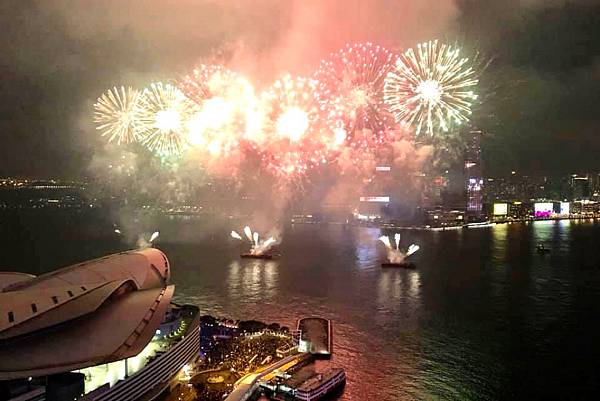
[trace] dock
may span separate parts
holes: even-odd
[[[331,321],[327,319],[316,317],[298,319],[297,329],[300,333],[299,352],[307,352],[317,357],[328,358],[332,355],[332,328]]]

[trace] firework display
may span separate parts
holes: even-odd
[[[267,240],[260,241],[258,232],[253,232],[249,226],[244,226],[244,233],[251,245],[249,253],[244,255],[252,256],[256,256],[269,255],[269,253],[277,242],[277,239],[274,237],[269,237]],[[231,231],[231,237],[238,240],[243,240],[240,234],[235,231]]]
[[[389,237],[384,235],[378,238],[385,246],[387,254],[388,263],[395,264],[399,264],[404,263],[406,258],[417,252],[420,248],[420,246],[413,244],[411,244],[405,253],[399,250],[401,236],[400,233],[394,233],[394,239],[395,247],[391,242]]]
[[[97,125],[96,128],[100,131],[102,136],[108,137],[108,142],[115,142],[118,144],[127,144],[137,141],[137,132],[135,131],[136,115],[138,108],[140,95],[139,91],[130,87],[114,87],[103,94],[94,105],[94,121]]]
[[[176,160],[183,157],[195,158],[209,171],[233,171],[222,166],[239,168],[241,161],[251,153],[258,155],[264,169],[280,179],[292,179],[304,176],[310,169],[326,164],[356,163],[397,139],[399,132],[434,135],[468,121],[472,105],[476,100],[475,87],[478,83],[476,71],[468,59],[459,57],[459,48],[432,41],[420,45],[397,56],[381,46],[370,43],[348,45],[321,62],[319,68],[310,78],[283,76],[262,92],[258,92],[247,78],[220,65],[201,64],[175,83],[153,83],[141,91],[128,87],[113,88],[102,95],[94,106],[94,121],[102,136],[120,146],[139,141],[162,160]]]
[[[461,58],[459,48],[444,44],[438,44],[437,40],[417,45],[417,50],[409,49],[397,59],[395,67],[387,75],[383,89],[384,99],[397,122],[407,123],[414,126],[416,136],[423,132],[433,136],[437,130],[448,131],[451,124],[460,124],[468,121],[472,105],[477,98],[473,88],[478,84],[474,68],[469,64],[469,58]]]
[[[317,95],[331,129],[336,130],[353,146],[367,148],[375,144],[381,144],[387,140],[387,131],[394,123],[393,118],[384,104],[381,92],[384,84],[384,79],[393,66],[394,57],[392,53],[383,47],[369,43],[348,45],[321,62],[320,67],[314,75],[318,82],[318,88]]]
[[[185,145],[185,125],[196,109],[195,104],[173,85],[159,82],[152,84],[141,93],[135,128],[141,142],[154,152],[161,157],[177,156],[183,152]]]

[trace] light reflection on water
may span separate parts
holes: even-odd
[[[262,299],[266,299],[270,300],[276,298],[278,289],[277,282],[278,267],[277,262],[273,261],[254,260],[252,259],[243,265],[239,260],[233,260],[227,268],[228,274],[226,282],[229,297],[242,297],[249,301],[257,301]]]

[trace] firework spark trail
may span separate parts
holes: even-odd
[[[389,139],[386,134],[387,129],[395,124],[393,116],[388,111],[381,94],[386,76],[393,66],[394,55],[385,48],[368,42],[363,44],[348,45],[336,53],[332,53],[329,59],[323,60],[315,75],[318,82],[317,97],[331,129],[335,131],[339,139],[345,139],[352,147],[368,148],[374,144],[384,143]]]
[[[311,168],[327,163],[340,145],[336,143],[334,133],[325,125],[320,117],[320,110],[315,94],[317,83],[314,79],[300,77],[294,78],[287,75],[272,85],[269,91],[265,92],[263,96],[263,102],[268,110],[265,114],[269,116],[269,120],[265,127],[266,133],[262,141],[256,142],[255,148],[260,154],[265,167],[279,177],[288,177],[304,174]]]
[[[252,232],[249,226],[245,226],[243,230],[245,235],[252,244],[253,240]]]
[[[151,243],[156,239],[159,237],[159,231],[155,231],[151,236],[149,242]]]
[[[135,129],[136,115],[139,106],[140,92],[130,87],[123,87],[110,89],[100,96],[94,106],[94,122],[97,124],[96,129],[100,131],[102,136],[108,137],[108,142],[115,142],[120,145],[134,142],[138,140],[137,133]]]
[[[392,248],[390,241],[388,236],[382,236],[378,238],[386,247],[388,249]]]
[[[411,244],[408,249],[406,254],[406,258],[407,257],[417,252],[420,248],[420,246],[413,244]]]
[[[401,235],[400,233],[396,233],[394,236],[395,239],[396,249],[399,249],[399,246]]]
[[[478,83],[475,70],[467,58],[460,58],[459,53],[459,48],[444,44],[439,45],[437,40],[417,45],[417,50],[410,49],[404,53],[397,59],[395,67],[387,75],[383,88],[384,100],[397,121],[415,126],[415,131],[418,136],[422,131],[430,135],[436,134],[438,129],[448,131],[451,124],[459,124],[470,121],[471,108],[477,97],[473,90]]]
[[[231,231],[231,237],[235,239],[242,240],[242,237],[235,231]]]
[[[253,239],[254,247],[258,246],[259,242],[259,234],[256,232],[254,232],[253,235]]]
[[[153,83],[142,92],[139,110],[136,121],[136,130],[141,138],[142,143],[159,156],[164,157],[178,156],[183,152],[185,145],[185,124],[197,109],[197,106],[176,87],[170,84],[159,83]]]

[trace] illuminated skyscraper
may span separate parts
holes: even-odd
[[[580,176],[575,174],[571,176],[570,184],[571,186],[571,199],[576,200],[589,199],[591,192],[592,183],[591,182],[590,175]]]
[[[471,219],[477,219],[482,217],[483,201],[483,181],[481,167],[481,149],[480,145],[481,131],[471,131],[469,134],[469,140],[465,154],[464,168],[464,172],[466,184],[466,210],[467,216]]]

